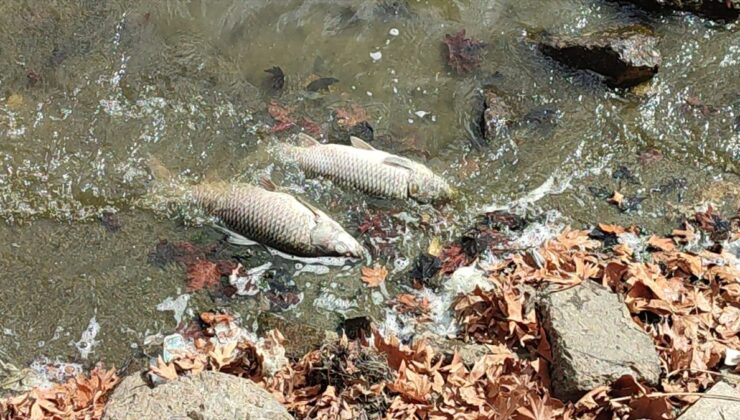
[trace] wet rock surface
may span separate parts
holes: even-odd
[[[691,12],[715,19],[726,20],[736,20],[740,14],[740,0],[617,0],[621,2],[626,1],[647,9],[654,10],[658,10],[665,9]]]
[[[512,123],[514,117],[511,109],[500,95],[495,90],[489,89],[485,91],[485,99],[484,110],[481,125],[483,135],[486,141],[491,142],[504,133]]]
[[[538,313],[551,345],[553,360],[551,370],[553,392],[559,399],[575,401],[590,390],[602,385],[610,384],[624,375],[631,375],[638,380],[653,384],[658,382],[660,374],[660,362],[652,341],[631,319],[626,307],[614,293],[592,281],[587,281],[580,285],[564,290],[546,289],[538,301]]]
[[[644,82],[652,78],[658,71],[661,61],[661,56],[656,46],[657,40],[649,29],[639,26],[631,26],[622,28],[587,34],[576,37],[561,35],[544,35],[539,43],[540,50],[545,54],[569,66],[579,69],[590,70],[601,75],[609,86],[620,88],[628,88]]]
[[[740,418],[740,402],[710,398],[701,398],[684,412],[677,420],[717,420],[736,419]],[[710,396],[719,396],[735,398],[740,398],[740,391],[735,387],[725,382],[718,382],[705,393]]]
[[[103,418],[111,420],[124,419],[166,419],[183,418],[209,420],[232,418],[249,419],[292,419],[286,409],[267,392],[249,380],[226,374],[208,371],[196,375],[181,377],[175,380],[153,388],[146,384],[140,375],[129,376],[116,388],[107,407]]]

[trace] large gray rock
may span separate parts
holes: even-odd
[[[590,70],[603,76],[606,83],[611,87],[628,88],[647,81],[657,73],[661,62],[661,56],[656,46],[657,40],[649,29],[639,26],[628,26],[626,27],[578,36],[552,35],[543,36],[539,43],[539,48],[543,53],[556,59],[571,67]]]
[[[740,419],[740,403],[735,401],[710,398],[701,398],[686,410],[677,420],[717,420]],[[707,395],[740,398],[740,390],[725,382],[718,382],[706,392]]]
[[[560,291],[548,289],[539,298],[537,306],[540,318],[552,348],[553,359],[551,373],[553,392],[558,398],[573,401],[594,388],[611,383],[624,375],[631,375],[637,379],[652,384],[657,384],[660,376],[660,361],[651,338],[633,322],[626,307],[614,293],[595,282],[587,281],[581,285]]]
[[[247,379],[216,372],[207,371],[195,376],[186,376],[153,388],[149,387],[139,375],[129,376],[115,389],[106,407],[104,419],[116,420],[121,419],[141,420],[150,419],[197,419],[201,420],[218,419],[247,419],[254,420],[293,419],[287,410],[266,391]]]
[[[728,20],[736,20],[740,14],[740,0],[626,0],[643,8],[655,10],[668,9],[693,12],[715,19]]]

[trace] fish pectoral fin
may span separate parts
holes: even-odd
[[[213,228],[226,235],[227,235],[227,241],[232,244],[240,246],[248,246],[261,245],[261,243],[254,241],[243,236],[225,227],[221,226],[217,224],[213,224]]]
[[[353,147],[360,149],[372,151],[377,150],[369,144],[363,140],[359,138],[354,136],[350,136],[350,140]]]
[[[323,212],[303,198],[298,196],[293,196],[296,200],[297,201],[304,206],[314,213],[315,216],[320,217],[324,215]]]
[[[396,156],[387,156],[383,161],[383,163],[392,166],[399,167],[404,169],[413,170],[414,168],[413,162],[410,160],[402,157]]]
[[[311,147],[316,146],[321,144],[319,141],[305,133],[299,133],[298,135],[298,139],[300,144],[305,147]]]
[[[269,176],[264,176],[260,178],[259,183],[260,186],[267,191],[276,192],[278,191],[278,188],[275,183],[271,180]]]

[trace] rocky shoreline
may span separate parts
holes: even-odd
[[[467,288],[457,290],[447,310],[460,328],[456,336],[439,335],[428,328],[433,319],[422,290],[400,310],[416,320],[415,334],[403,341],[373,325],[354,332],[354,339],[329,333],[306,354],[286,356],[286,344],[306,337],[285,337],[273,329],[258,337],[242,327],[237,316],[225,313],[203,313],[176,332],[177,340],[165,340],[164,348],[148,370],[119,379],[114,371],[99,369],[48,390],[38,389],[0,401],[4,418],[79,417],[106,418],[273,418],[519,418],[523,419],[624,417],[692,419],[709,412],[738,415],[740,396],[737,390],[740,319],[740,217],[726,219],[711,211],[698,213],[665,237],[647,234],[634,226],[599,225],[589,230],[561,229],[529,249],[513,252],[492,260],[483,257],[498,245],[482,241],[472,261],[453,257],[457,243],[445,244],[439,254],[446,269],[437,274],[440,284],[454,281]],[[512,233],[507,226],[494,228],[504,236]]]

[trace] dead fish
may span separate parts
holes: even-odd
[[[168,201],[176,201],[185,196],[186,201],[197,206],[210,216],[216,217],[225,228],[219,228],[229,234],[231,242],[241,245],[252,245],[258,243],[295,257],[348,257],[359,258],[366,255],[365,249],[335,221],[316,207],[300,198],[277,190],[276,186],[268,179],[261,180],[260,187],[244,183],[206,182],[194,186],[184,187],[171,182],[163,183],[157,179],[171,178],[168,171],[156,160],[150,159],[150,168],[154,178],[162,185],[157,195],[164,197],[169,195]]]
[[[340,184],[358,189],[366,193],[382,197],[406,199],[411,198],[423,203],[452,199],[456,193],[443,178],[436,175],[425,166],[409,159],[378,150],[356,137],[350,137],[352,146],[336,144],[323,144],[302,132],[299,136],[301,146],[286,146],[286,151],[309,176],[324,176]]]
[[[205,183],[192,187],[190,196],[193,202],[204,210],[211,216],[215,216],[230,230],[241,236],[295,256],[306,257],[338,256],[358,258],[364,256],[365,249],[335,221],[313,205],[297,197],[278,191],[273,183],[268,179],[263,179],[260,187],[242,183]]]

